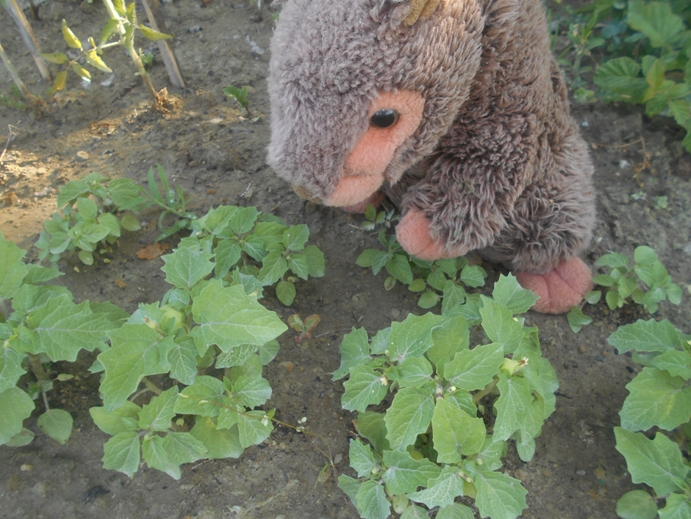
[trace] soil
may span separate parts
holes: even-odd
[[[0,105],[0,232],[28,250],[53,211],[59,186],[95,170],[109,177],[127,176],[143,183],[148,169],[159,163],[192,200],[191,209],[200,215],[216,204],[254,205],[291,223],[308,223],[312,241],[326,254],[327,276],[299,283],[297,300],[289,309],[282,306],[268,289],[263,303],[281,316],[318,314],[322,317],[314,338],[297,345],[292,331],[282,335],[280,354],[264,371],[274,391],[267,408],[276,408],[279,420],[294,424],[305,416],[310,431],[320,436],[308,437],[279,426],[265,443],[248,449],[240,459],[204,461],[184,466],[180,481],[144,466],[133,478],[101,468],[102,446],[108,437],[92,423],[87,409],[100,403],[97,378],[85,371],[92,358],[53,368],[75,374],[74,380],[49,393],[50,404],[71,412],[76,424],[70,441],[62,446],[43,435],[32,417],[24,424],[37,434],[33,443],[21,448],[0,447],[0,501],[6,518],[293,518],[358,518],[358,513],[335,484],[335,475],[348,472],[348,440],[354,436],[353,415],[339,407],[343,384],[330,380],[340,361],[338,349],[342,336],[353,326],[364,326],[371,334],[412,312],[420,314],[415,295],[399,285],[387,293],[382,278],[356,267],[355,260],[363,249],[376,247],[376,235],[360,230],[361,217],[304,202],[265,165],[265,149],[270,135],[266,81],[274,10],[265,6],[261,13],[246,1],[220,0],[165,1],[163,11],[188,88],[168,91],[180,101],[170,113],[158,113],[125,54],[110,49],[103,58],[116,73],[109,84],[109,74],[96,71],[89,87],[73,74],[42,116]],[[504,468],[529,490],[526,518],[614,519],[616,500],[632,487],[624,460],[614,448],[614,431],[628,383],[639,369],[628,356],[618,356],[606,339],[618,326],[651,316],[631,306],[612,313],[601,303],[584,309],[595,321],[576,335],[571,332],[565,317],[527,313],[527,324],[538,326],[544,354],[557,369],[560,384],[556,411],[545,424],[532,462],[523,463],[511,449]],[[680,307],[663,303],[657,315],[690,333],[691,233],[691,158],[682,150],[680,130],[667,119],[647,119],[638,108],[574,104],[573,111],[595,159],[599,217],[594,242],[584,257],[590,263],[607,251],[619,251],[631,256],[636,245],[652,245],[685,295]],[[69,257],[59,265],[76,300],[111,301],[132,312],[139,303],[157,301],[166,290],[160,260],[139,260],[134,252],[157,238],[156,213],[150,213],[141,232],[125,235],[107,265],[100,260],[90,268]],[[39,7],[41,19],[30,21],[44,52],[65,51],[59,24],[64,17],[80,39],[98,35],[107,18],[102,4],[57,0]],[[1,43],[33,93],[47,90],[5,11],[1,10]],[[250,115],[221,92],[227,85],[249,86]],[[157,57],[150,71],[158,89],[169,83],[155,43],[140,43]],[[11,97],[10,77],[0,69],[0,95]],[[488,288],[502,270],[488,265]],[[656,197],[667,196],[667,208],[656,208]]]

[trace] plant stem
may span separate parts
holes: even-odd
[[[51,381],[49,376],[44,369],[39,356],[27,352],[27,356],[29,360],[29,364],[32,372],[38,381],[41,388],[41,392],[45,407],[48,412],[50,408],[47,397],[46,392],[42,383],[46,381]]]
[[[496,375],[491,382],[481,391],[477,393],[473,396],[473,403],[477,406],[483,398],[492,392],[496,386],[499,380]]]
[[[25,99],[32,107],[39,116],[42,115],[42,103],[41,99],[33,95],[24,84],[13,65],[6,54],[1,44],[0,45],[0,57],[13,80],[15,84],[21,92]]]
[[[155,393],[156,395],[160,395],[163,391],[146,377],[143,377],[142,380],[148,389]]]
[[[43,79],[49,81],[51,79],[49,70],[45,61],[41,55],[39,45],[34,35],[31,27],[22,10],[19,6],[16,0],[5,0],[4,4],[7,10],[15,22],[21,34],[23,40],[30,52]]]

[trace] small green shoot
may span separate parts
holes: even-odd
[[[248,115],[250,115],[248,95],[248,89],[244,86],[240,88],[232,86],[228,86],[223,89],[223,93],[228,97],[233,99],[245,109]]]

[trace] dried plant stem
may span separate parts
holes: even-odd
[[[1,44],[0,45],[0,57],[18,89],[19,89],[25,99],[32,107],[39,116],[42,114],[42,108],[43,104],[40,98],[37,97],[32,94],[25,85],[19,76],[16,70],[6,54]]]
[[[41,55],[39,45],[34,35],[31,27],[22,10],[19,6],[16,0],[5,0],[4,4],[8,12],[15,22],[21,34],[23,40],[30,52],[43,79],[47,81],[51,80],[50,72],[45,61]]]
[[[185,82],[180,72],[174,52],[169,43],[164,40],[158,40],[157,43],[167,71],[172,84],[176,87],[181,88],[185,88]],[[152,29],[162,33],[168,33],[167,29],[160,10],[159,0],[141,0],[147,14]]]

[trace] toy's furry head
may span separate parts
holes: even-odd
[[[384,183],[395,184],[407,169],[432,152],[439,139],[447,132],[465,99],[479,63],[483,14],[477,0],[286,0],[272,41],[269,84],[272,136],[268,151],[268,162],[280,176],[292,184],[302,196],[323,201],[329,205],[348,206],[364,200]],[[371,117],[381,110],[395,110],[399,118],[388,128],[374,127]],[[420,6],[426,7],[419,19]]]

